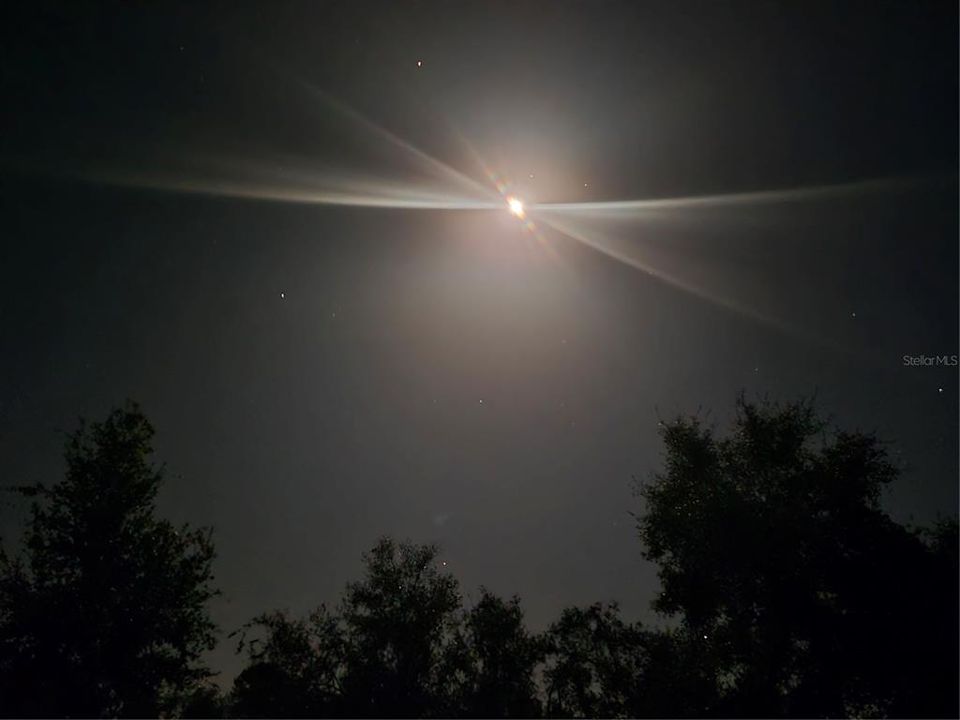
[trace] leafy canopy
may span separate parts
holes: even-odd
[[[210,674],[199,658],[214,645],[214,626],[207,613],[206,603],[215,595],[211,568],[214,552],[209,531],[178,527],[156,516],[155,501],[164,473],[151,462],[153,429],[136,404],[129,403],[98,423],[84,424],[68,438],[65,452],[66,478],[50,487],[39,485],[17,488],[20,493],[34,498],[22,558],[0,552],[0,696],[5,714],[94,716],[153,715],[175,708],[178,699]]]

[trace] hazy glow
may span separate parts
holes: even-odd
[[[137,168],[102,167],[84,172],[85,179],[116,185],[261,200],[298,203],[408,210],[492,210],[502,208],[502,198],[487,185],[480,183],[370,120],[349,106],[303,81],[294,80],[295,87],[316,102],[326,118],[338,117],[342,122],[343,137],[364,146],[376,148],[393,158],[404,169],[390,178],[357,174],[345,168],[312,164],[299,157],[261,152],[254,156],[207,155],[198,153],[170,152],[162,168],[148,163]]]
[[[744,206],[815,200],[876,191],[891,190],[905,187],[911,183],[911,178],[880,178],[871,180],[830,185],[705,196],[617,201],[566,203],[543,203],[533,206],[536,211],[553,213],[614,216],[626,213],[641,213],[645,211],[694,209],[721,206]]]
[[[780,203],[824,200],[839,196],[894,189],[906,183],[905,179],[883,179],[849,184],[705,196],[583,202],[533,203],[529,205],[512,193],[513,184],[488,165],[468,140],[456,133],[471,156],[483,170],[488,183],[482,183],[377,124],[344,103],[301,81],[296,85],[320,105],[326,115],[340,118],[347,140],[377,149],[395,169],[392,178],[372,169],[369,174],[298,157],[261,152],[254,156],[174,154],[170,165],[163,169],[156,167],[87,171],[85,178],[113,184],[270,201],[405,210],[479,211],[506,208],[549,251],[549,241],[534,224],[533,219],[572,239],[677,288],[768,325],[795,332],[769,308],[755,301],[754,296],[737,291],[753,281],[746,268],[733,272],[705,256],[686,259],[669,244],[646,241],[643,224],[652,221],[680,227],[704,209],[728,207],[743,208]]]
[[[499,203],[474,199],[466,196],[440,193],[433,189],[326,173],[308,176],[287,170],[283,173],[258,173],[256,168],[250,167],[243,178],[227,179],[222,175],[208,178],[187,176],[176,173],[107,171],[86,173],[86,179],[113,185],[255,200],[308,204],[407,210],[493,210],[503,207]]]

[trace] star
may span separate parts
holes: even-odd
[[[417,60],[417,67],[420,68],[422,67],[422,60]]]
[[[280,297],[281,299],[285,299],[285,294],[284,292],[280,292]]]

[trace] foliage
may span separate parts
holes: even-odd
[[[212,682],[200,655],[214,643],[206,606],[212,595],[210,532],[176,528],[156,517],[154,503],[163,473],[150,463],[152,428],[133,404],[69,437],[66,479],[50,488],[36,485],[14,489],[34,501],[22,557],[0,552],[0,705],[3,715],[243,717],[618,717],[957,716],[958,528],[954,520],[921,530],[897,525],[880,507],[881,490],[898,476],[881,443],[869,434],[831,430],[805,401],[788,405],[752,404],[740,398],[731,432],[722,436],[693,417],[663,425],[664,470],[639,488],[645,504],[637,524],[646,557],[657,564],[662,587],[653,608],[664,615],[668,627],[654,629],[623,620],[615,603],[566,608],[541,636],[527,630],[519,598],[503,599],[482,588],[477,603],[465,608],[456,579],[438,561],[438,547],[381,539],[364,557],[364,576],[348,586],[335,610],[322,605],[303,619],[278,611],[260,614],[235,634],[248,662],[225,697]]]
[[[231,712],[237,717],[321,717],[335,712],[342,682],[342,660],[345,650],[344,636],[337,620],[322,605],[305,620],[295,620],[280,612],[261,615],[245,627],[238,650],[247,650],[251,664],[235,679]],[[265,640],[247,638],[252,629],[265,631]]]
[[[690,635],[707,637],[717,656],[718,692],[724,695],[719,714],[833,716],[876,713],[947,716],[956,713],[956,575],[948,576],[950,563],[956,564],[956,543],[925,544],[922,536],[894,523],[879,507],[881,491],[898,473],[873,435],[828,430],[807,402],[778,406],[750,404],[741,398],[732,434],[721,439],[694,418],[665,425],[666,469],[640,490],[648,508],[638,523],[647,558],[658,564],[663,589],[655,608],[679,616]]]
[[[547,634],[550,663],[545,671],[548,715],[563,717],[625,717],[633,705],[633,695],[639,685],[643,658],[642,633],[639,627],[624,623],[615,604],[603,605],[598,603],[585,608],[570,608],[563,611],[559,620],[552,625]]]
[[[504,600],[482,588],[480,600],[468,613],[465,624],[465,631],[471,669],[471,681],[464,703],[466,715],[477,717],[537,717],[541,712],[535,675],[538,664],[543,660],[546,648],[542,639],[529,633],[525,626],[519,596]]]
[[[457,633],[461,600],[457,580],[438,569],[436,559],[438,550],[435,546],[398,543],[384,537],[365,557],[366,579],[348,585],[341,609],[342,618],[348,634],[345,689],[352,710],[361,715],[421,716],[433,709],[441,714],[456,695],[453,686],[463,679],[456,667],[460,641]]]
[[[349,585],[336,615],[322,606],[305,621],[292,619],[279,612],[258,617],[246,628],[247,632],[257,630],[266,636],[249,641],[245,633],[240,647],[248,653],[250,664],[238,677],[233,690],[233,710],[236,715],[302,717],[332,715],[417,717],[432,714],[448,715],[460,709],[467,680],[465,639],[462,635],[459,592],[456,580],[436,566],[437,547],[398,543],[384,537],[364,558],[366,578]]]
[[[225,718],[227,710],[224,697],[219,687],[210,682],[204,682],[193,687],[182,696],[182,700],[179,704],[179,717],[186,718]]]
[[[374,716],[420,717],[429,716],[528,717],[540,714],[533,671],[543,654],[539,640],[526,631],[518,598],[506,601],[484,590],[478,603],[465,613],[456,580],[438,567],[436,546],[399,543],[384,537],[365,557],[365,579],[348,585],[338,612],[332,613],[322,606],[305,620],[292,619],[282,612],[259,616],[242,631],[240,650],[248,654],[249,666],[237,677],[232,694],[232,714],[243,717]]]
[[[4,715],[83,716],[152,715],[175,710],[176,700],[210,674],[199,657],[214,644],[214,628],[205,606],[213,596],[211,565],[214,553],[209,531],[180,528],[156,517],[154,502],[164,474],[150,462],[153,428],[134,403],[113,411],[104,422],[82,427],[69,438],[66,448],[67,477],[51,487],[35,485],[20,491],[34,497],[22,558],[0,553],[0,699]]]

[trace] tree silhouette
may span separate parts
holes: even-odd
[[[952,521],[922,533],[897,525],[879,507],[881,489],[898,475],[878,441],[868,434],[829,431],[808,404],[754,405],[740,399],[732,433],[722,438],[693,418],[665,425],[666,469],[640,490],[647,506],[638,519],[647,557],[657,563],[663,587],[654,608],[675,620],[668,629],[651,629],[622,620],[615,604],[567,608],[542,637],[527,632],[518,598],[504,600],[484,591],[474,607],[463,610],[456,581],[437,567],[436,548],[382,540],[365,558],[366,578],[349,586],[336,615],[322,609],[303,622],[272,613],[253,621],[268,637],[236,682],[234,712],[243,715],[285,715],[510,717],[515,716],[596,717],[810,716],[875,715],[950,716],[957,708],[957,525]]]
[[[463,706],[466,715],[473,717],[538,717],[542,711],[538,695],[535,675],[538,664],[543,660],[545,645],[541,638],[531,635],[526,629],[519,598],[515,596],[506,601],[482,588],[480,599],[467,615],[465,623],[465,635],[469,654],[470,680]]]
[[[205,606],[213,595],[211,565],[214,553],[209,532],[176,527],[155,516],[154,501],[164,473],[150,463],[153,428],[134,403],[89,426],[83,425],[69,438],[66,448],[67,477],[51,487],[36,485],[17,489],[34,499],[22,558],[0,552],[0,711],[7,716],[150,716],[175,711],[179,701],[209,675],[199,656],[214,645],[214,628]]]
[[[541,713],[534,673],[543,652],[540,640],[526,631],[518,598],[506,601],[483,589],[479,603],[464,613],[456,580],[438,567],[436,546],[399,543],[385,537],[364,557],[366,576],[362,581],[349,584],[336,615],[322,606],[305,620],[296,620],[279,611],[257,617],[242,630],[239,650],[247,652],[249,663],[234,682],[230,711],[237,717],[396,716],[533,717]]]
[[[957,715],[957,603],[955,522],[934,532],[932,541],[893,522],[879,507],[881,489],[898,475],[880,443],[871,435],[828,430],[808,403],[757,406],[740,398],[732,434],[719,439],[696,419],[678,420],[661,430],[667,449],[665,471],[640,489],[647,507],[638,524],[647,557],[658,564],[663,590],[655,605],[659,611],[680,616],[687,636],[701,639],[716,661],[717,692],[723,697],[713,713],[743,716],[831,716],[878,714],[948,717]]]
[[[627,717],[676,717],[689,718],[717,715],[718,697],[718,666],[714,651],[702,636],[697,636],[684,627],[660,630],[646,630],[642,633],[641,644],[643,649],[642,672],[638,686],[632,694]]]
[[[547,715],[553,717],[626,717],[635,704],[635,697],[642,671],[642,632],[640,627],[621,621],[617,604],[602,605],[598,603],[585,608],[567,608],[547,632],[548,664],[544,673],[547,693]]]
[[[626,623],[620,618],[618,605],[597,603],[587,607],[566,609],[547,632],[548,655],[544,674],[546,687],[548,717],[697,717],[711,714],[716,703],[715,663],[707,647],[685,629],[646,629],[638,623]]]
[[[66,478],[55,485],[15,488],[34,500],[21,557],[0,550],[0,714],[21,716],[346,717],[524,717],[883,716],[950,717],[958,715],[958,533],[956,520],[923,531],[898,525],[879,507],[882,488],[898,476],[882,445],[871,435],[830,430],[807,403],[754,405],[740,398],[732,431],[722,438],[694,417],[663,425],[665,468],[639,489],[646,504],[637,522],[646,557],[658,565],[662,589],[653,606],[667,617],[669,627],[653,629],[622,620],[616,603],[567,608],[542,636],[528,632],[518,596],[505,600],[483,589],[473,607],[464,608],[457,581],[439,564],[437,547],[382,539],[365,555],[363,579],[348,585],[335,611],[322,606],[301,620],[279,611],[257,616],[237,633],[248,663],[225,698],[211,681],[200,655],[214,644],[206,604],[214,594],[210,569],[213,553],[209,532],[175,527],[156,517],[154,503],[163,473],[150,463],[152,427],[132,403],[69,437]]]
[[[244,628],[239,649],[248,651],[250,663],[234,681],[231,713],[236,717],[322,717],[336,714],[340,707],[340,697],[346,647],[340,622],[321,605],[304,620],[295,620],[280,612],[261,615]],[[265,632],[265,638],[248,639],[248,634],[256,629]]]
[[[197,685],[182,695],[178,716],[184,718],[226,718],[228,709],[226,699],[219,687],[210,682],[206,682]]]
[[[455,709],[465,681],[463,641],[459,631],[461,601],[457,580],[437,567],[436,559],[438,552],[436,546],[399,543],[384,537],[365,557],[366,579],[349,584],[342,603],[341,613],[348,637],[344,691],[349,712],[358,715],[416,717],[433,714],[446,715]]]
[[[234,683],[233,713],[243,716],[278,716],[295,717],[333,715],[357,717],[395,716],[404,717],[462,714],[471,677],[468,651],[462,625],[461,600],[456,579],[437,568],[436,546],[399,543],[384,537],[364,558],[366,577],[348,585],[337,615],[322,607],[305,621],[293,620],[280,612],[256,618],[245,630],[265,632],[265,639],[243,640],[251,662]]]

